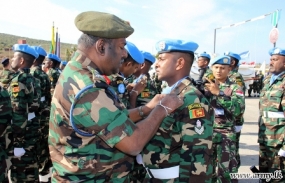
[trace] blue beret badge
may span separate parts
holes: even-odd
[[[225,64],[228,63],[228,59],[226,58],[224,58],[223,61]]]
[[[118,86],[118,91],[121,95],[122,94],[125,92],[125,88],[126,89],[124,84],[122,83],[121,82]]]
[[[159,48],[161,51],[165,49],[165,42],[163,41],[162,40],[159,44]]]

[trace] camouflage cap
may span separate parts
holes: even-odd
[[[75,24],[77,28],[81,31],[86,34],[91,35],[98,37],[112,39],[122,38],[126,38],[134,32],[134,30],[127,21],[125,21],[116,16],[112,14],[94,11],[88,11],[86,12],[80,13],[75,19]]]

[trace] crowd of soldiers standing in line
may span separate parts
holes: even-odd
[[[62,61],[55,54],[47,54],[45,50],[39,46],[31,46],[24,44],[16,44],[13,46],[14,54],[12,59],[4,58],[1,63],[3,67],[0,73],[1,105],[1,117],[0,121],[1,129],[1,169],[0,182],[9,182],[8,175],[8,171],[11,170],[10,179],[13,182],[39,182],[39,176],[49,175],[52,164],[50,158],[48,146],[49,121],[50,111],[50,105],[53,91],[61,71],[68,62]]]
[[[99,12],[84,12],[77,17],[74,23],[83,21],[75,26],[83,32],[78,42],[78,49],[61,74],[58,68],[61,59],[55,55],[46,53],[41,47],[18,44],[13,46],[14,54],[10,67],[9,60],[3,60],[4,69],[1,75],[1,123],[2,127],[1,136],[1,182],[7,182],[7,171],[11,170],[11,182],[39,182],[39,175],[47,175],[53,162],[52,182],[88,181],[93,182],[125,182],[129,180],[133,182],[166,182],[171,180],[175,182],[239,182],[230,176],[230,173],[237,173],[240,166],[239,141],[244,120],[245,101],[244,97],[245,89],[244,80],[238,72],[239,55],[229,51],[221,56],[212,58],[205,52],[200,54],[197,62],[203,77],[195,81],[188,76],[194,60],[194,53],[199,46],[196,42],[166,39],[158,42],[156,48],[158,52],[157,61],[150,53],[139,50],[133,43],[124,41],[133,31],[129,24],[115,16]],[[271,50],[271,74],[265,80],[261,95],[259,127],[260,159],[259,170],[266,173],[281,170],[284,175],[284,139],[284,103],[283,99],[285,70],[285,50],[277,48]],[[121,64],[116,57],[119,53],[106,51],[106,45],[113,46],[123,40],[124,49],[119,50],[124,56]],[[99,19],[106,19],[110,26],[102,33]],[[156,76],[152,79],[148,72],[155,61]],[[113,55],[113,59],[105,60],[116,65],[99,62],[106,54],[108,58]],[[161,91],[161,80],[167,81],[168,86]],[[97,26],[91,26],[91,31],[85,28],[90,26],[90,17]],[[134,134],[141,139],[134,139],[138,144],[132,143]],[[208,66],[211,59],[212,68]],[[278,127],[282,131],[274,131]],[[95,43],[90,45],[90,39]],[[274,95],[274,101],[269,97]],[[95,55],[100,57],[94,60]],[[96,67],[101,67],[101,71]]]

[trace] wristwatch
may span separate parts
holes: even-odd
[[[144,116],[144,112],[143,114],[142,107],[144,106],[140,106],[141,107],[138,107],[139,114],[143,119]]]
[[[224,96],[225,95],[223,91],[220,90],[219,93],[218,97],[219,96]]]

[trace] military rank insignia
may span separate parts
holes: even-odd
[[[194,127],[195,132],[199,134],[200,136],[204,131],[204,126],[202,126],[202,124],[200,120],[197,120],[195,128]]]
[[[12,92],[13,96],[16,97],[18,96],[18,92],[20,92],[19,84],[17,83],[13,83],[11,84]]]
[[[189,105],[188,104],[189,115],[190,119],[194,119],[198,118],[205,117],[205,113],[204,109],[201,105],[200,103],[194,103]]]

